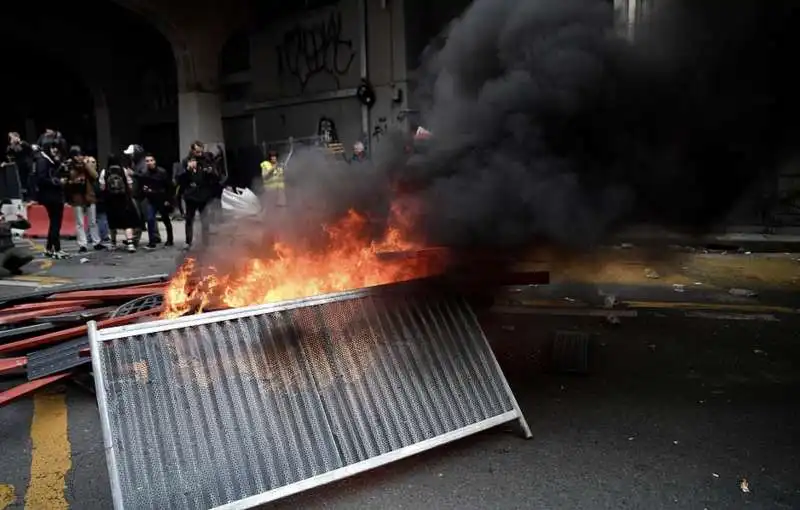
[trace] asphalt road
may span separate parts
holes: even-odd
[[[530,441],[522,439],[515,427],[501,427],[355,477],[278,502],[266,508],[506,509],[683,508],[691,509],[800,508],[800,415],[798,409],[800,345],[795,341],[800,327],[799,303],[793,275],[786,285],[766,285],[766,276],[741,282],[758,290],[759,297],[733,296],[728,287],[735,279],[719,274],[670,279],[665,268],[658,268],[664,278],[575,283],[556,281],[550,286],[508,290],[499,300],[517,314],[485,313],[481,321],[535,435]],[[112,507],[95,396],[67,385],[0,409],[0,447],[5,459],[0,465],[0,509],[107,509]],[[61,261],[31,276],[71,281],[170,272],[181,254],[165,249],[151,254],[91,254],[91,262]],[[542,348],[558,330],[583,331],[591,336],[591,373],[573,377],[543,371],[548,356]],[[588,307],[602,308],[610,294],[625,312],[618,325],[582,314]],[[528,313],[539,304],[556,305],[575,314]],[[0,380],[0,388],[16,384],[19,380]],[[744,479],[750,492],[741,490]]]
[[[567,317],[532,315],[493,315],[483,318],[486,330],[535,436],[526,442],[513,427],[502,427],[327,487],[323,487],[275,504],[267,508],[518,509],[657,508],[800,508],[800,468],[798,394],[800,383],[795,368],[800,357],[796,336],[800,322],[797,315],[782,315],[775,320],[690,318],[672,309],[659,315],[630,318],[613,327],[598,317]],[[95,401],[92,395],[71,387],[66,389],[68,424],[64,445],[70,452],[64,483],[64,505],[46,491],[25,505],[26,488],[53,482],[52,466],[60,463],[58,426],[45,425],[45,432],[31,430],[34,402],[25,399],[0,411],[0,446],[6,459],[0,465],[0,482],[17,488],[15,501],[5,508],[47,508],[106,509],[112,507]],[[592,334],[591,374],[583,376],[567,376],[537,372],[540,345],[557,330],[579,330]],[[47,413],[47,399],[59,399],[60,388],[51,395],[39,395],[36,405]],[[745,478],[751,491],[745,494],[739,484]],[[32,453],[31,442],[38,441],[41,451]],[[36,417],[58,422],[52,416]]]

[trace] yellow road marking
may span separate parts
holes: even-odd
[[[53,267],[53,261],[48,259],[37,259],[32,261],[31,260],[30,264],[34,264],[40,266],[38,271],[46,271]]]
[[[16,501],[15,489],[13,485],[5,484],[0,484],[0,510],[4,510]]]
[[[34,394],[34,412],[31,428],[32,456],[30,474],[30,481],[25,498],[25,510],[68,510],[69,506],[66,500],[65,491],[66,474],[71,467],[71,448],[68,438],[66,398],[64,394]]]
[[[40,244],[35,242],[30,239],[23,239],[20,243],[21,245],[30,249],[35,252],[42,253],[46,250],[44,244]]]
[[[72,280],[66,278],[43,275],[21,275],[8,279],[19,281],[25,281],[39,283],[43,285],[61,284],[66,283],[70,283]]]

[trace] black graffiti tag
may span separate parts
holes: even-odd
[[[297,79],[303,92],[312,77],[322,74],[333,78],[338,89],[339,78],[348,72],[356,56],[353,50],[353,41],[342,38],[342,17],[340,12],[331,12],[327,20],[305,26],[299,25],[285,33],[282,42],[276,49],[278,56],[278,71],[279,75],[289,74]]]

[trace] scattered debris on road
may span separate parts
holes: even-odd
[[[736,297],[747,297],[749,298],[758,296],[758,293],[752,290],[740,288],[733,288],[729,290],[729,294]]]
[[[740,482],[740,488],[743,493],[750,493],[750,489],[748,481],[745,477]]]
[[[168,275],[158,275],[151,277],[122,279],[90,284],[62,286],[10,297],[0,301],[0,375],[27,375],[27,381],[0,393],[0,407],[43,387],[73,377],[77,368],[92,361],[81,352],[88,347],[87,322],[95,319],[101,327],[114,327],[149,319],[158,314]],[[144,305],[131,308],[132,299]]]
[[[659,279],[660,277],[659,273],[654,270],[650,268],[645,268],[644,273],[646,278],[651,279]]]

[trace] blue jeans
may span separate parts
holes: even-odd
[[[164,223],[167,234],[167,243],[173,243],[173,236],[172,225],[170,220],[168,208],[163,200],[154,204],[149,200],[145,200],[146,212],[146,220],[148,235],[148,241],[150,245],[154,245],[159,236],[159,232],[157,222],[157,215],[160,214]]]
[[[102,241],[106,241],[110,240],[110,233],[107,215],[104,211],[103,213],[97,213],[97,222],[99,233],[100,238]]]

